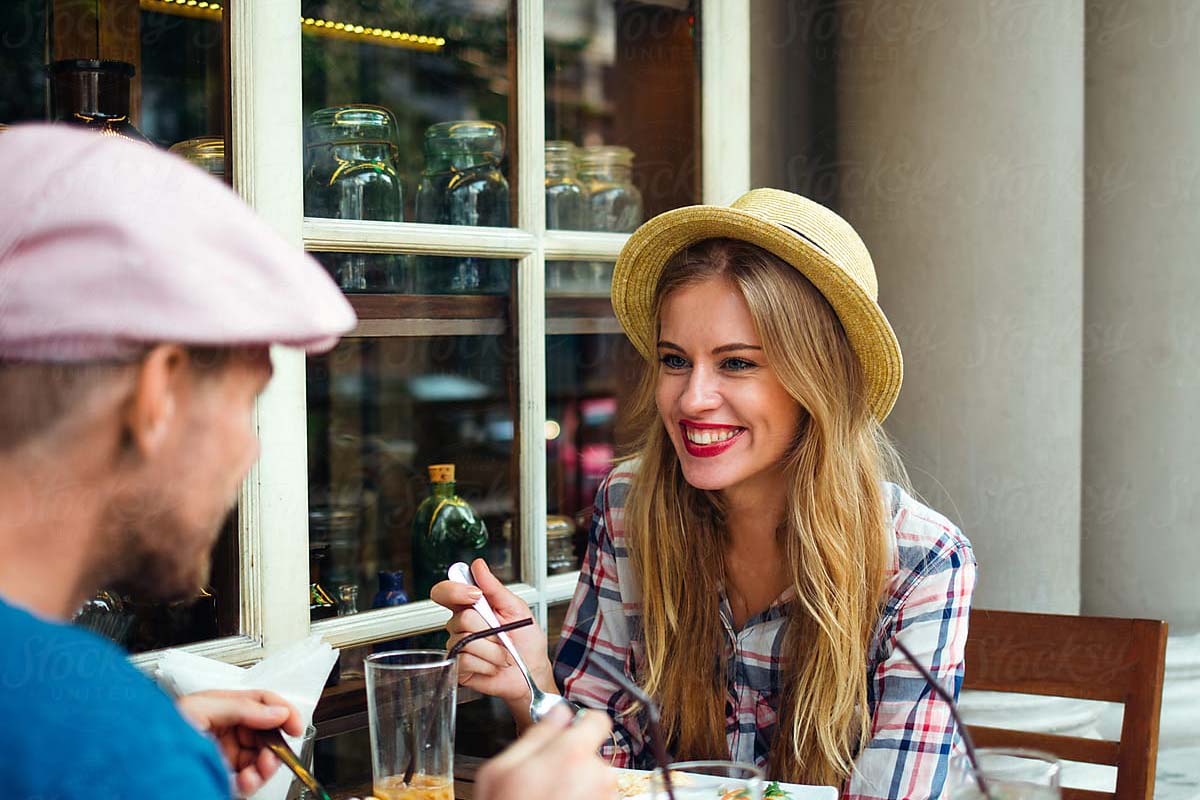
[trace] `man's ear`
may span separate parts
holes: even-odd
[[[177,422],[182,392],[186,391],[188,359],[187,351],[178,345],[166,344],[155,346],[141,361],[124,418],[129,445],[144,456],[152,456],[159,452],[167,440],[172,425]]]

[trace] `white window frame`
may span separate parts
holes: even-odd
[[[628,234],[546,231],[544,207],[544,0],[517,0],[517,145],[519,151],[517,228],[484,228],[406,223],[364,223],[303,217],[301,32],[299,0],[229,0],[234,188],[289,241],[313,250],[488,256],[517,260],[519,431],[521,573],[527,580],[510,586],[545,624],[548,606],[571,598],[579,573],[547,576],[544,522],[547,513],[545,440],[545,264],[547,260],[615,260]],[[275,375],[256,405],[256,419],[263,453],[241,488],[240,538],[241,634],[186,646],[185,650],[245,665],[316,632],[335,647],[355,646],[442,626],[449,614],[428,600],[309,624],[308,501],[305,358],[297,349],[273,348]],[[750,187],[750,0],[701,0],[702,199],[706,203],[728,203]],[[152,652],[134,658],[139,665],[151,669],[159,656]]]

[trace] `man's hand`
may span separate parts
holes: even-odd
[[[570,725],[572,714],[560,705],[544,720],[530,729],[510,747],[484,765],[478,773],[475,791],[476,800],[558,800],[567,794],[575,800],[609,800],[616,795],[615,773],[597,756],[597,751],[610,735],[611,722],[604,713],[592,710],[584,713],[575,725]]]
[[[211,690],[182,696],[176,701],[180,712],[202,731],[210,733],[216,740],[235,777],[238,791],[247,796],[258,790],[279,766],[277,757],[261,745],[258,731],[282,728],[285,733],[295,736],[303,735],[303,727],[297,711],[277,693],[261,690],[227,691]]]

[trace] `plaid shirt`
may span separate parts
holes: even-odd
[[[869,744],[856,758],[854,772],[843,791],[844,798],[937,798],[942,792],[951,750],[959,740],[948,706],[933,693],[893,643],[899,638],[956,696],[962,680],[969,607],[975,579],[975,560],[969,543],[951,523],[891,483],[885,489],[891,505],[893,544],[883,610],[876,627],[866,671],[871,728]],[[598,491],[585,563],[564,625],[554,670],[565,696],[584,706],[604,709],[614,717],[614,739],[601,753],[619,767],[649,768],[653,764],[642,716],[621,716],[633,702],[622,690],[588,663],[595,658],[605,658],[635,679],[644,670],[640,593],[626,550],[623,507],[635,466],[622,463],[608,477]],[[720,614],[727,638],[726,657],[730,659],[726,729],[730,758],[766,765],[776,723],[781,684],[787,677],[780,655],[790,604],[790,589],[762,614],[748,620],[740,631],[734,628],[727,597],[720,597]]]

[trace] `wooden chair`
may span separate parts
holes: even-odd
[[[972,610],[966,650],[964,689],[1021,693],[1123,703],[1125,713],[1119,742],[973,726],[967,728],[978,747],[1029,747],[1070,760],[1118,767],[1115,793],[1063,788],[1063,800],[1152,800],[1168,625],[1163,621]]]

